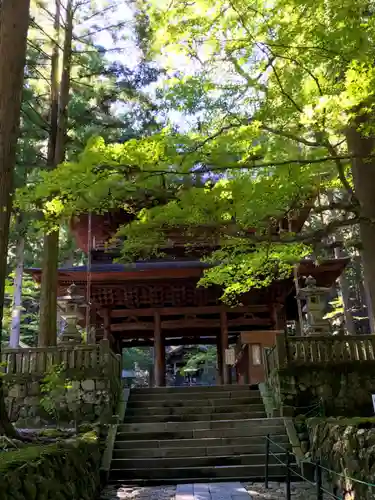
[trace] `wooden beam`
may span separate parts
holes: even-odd
[[[229,327],[232,326],[256,326],[261,325],[265,326],[272,325],[272,322],[270,318],[248,318],[243,318],[227,319],[227,323]]]
[[[164,346],[194,345],[216,345],[217,341],[216,337],[209,338],[195,337],[186,337],[182,338],[170,338],[164,339]],[[150,347],[154,346],[154,341],[150,338],[143,339],[125,340],[121,337],[122,346],[123,348],[130,347],[141,347],[146,346]],[[235,343],[236,339],[233,337],[229,337],[229,344]]]
[[[151,334],[154,330],[154,323],[148,322],[140,322],[136,323],[126,323],[112,324],[111,327],[111,331],[113,332],[132,331],[130,332],[137,331],[143,331],[147,330],[151,332]]]
[[[255,330],[257,331],[245,332],[241,332],[239,342],[243,345],[257,342],[261,343],[262,336],[265,334],[269,336],[271,332],[275,337],[275,338],[279,335],[280,335],[284,334],[284,330]]]
[[[270,311],[268,305],[258,305],[231,307],[220,305],[217,306],[184,307],[176,307],[158,308],[157,311],[161,316],[176,315],[188,315],[211,314],[220,314],[222,310],[230,313],[266,312]],[[118,309],[112,310],[110,314],[112,318],[117,318],[133,316],[133,317],[146,316],[153,316],[156,308],[146,308],[144,309]]]
[[[162,329],[179,329],[184,328],[188,329],[201,328],[220,328],[220,321],[215,319],[204,319],[196,318],[194,319],[188,319],[172,320],[162,321]]]
[[[161,322],[161,329],[166,330],[186,329],[188,330],[200,328],[203,329],[207,328],[218,329],[221,327],[221,321],[217,319],[206,319],[194,318],[192,319],[168,320]],[[126,331],[142,331],[147,330],[152,331],[154,327],[154,323],[150,322],[133,322],[131,323],[127,322],[125,323],[111,324],[111,331],[115,332]],[[254,326],[271,326],[272,323],[270,319],[266,318],[238,318],[234,319],[226,320],[227,327]]]

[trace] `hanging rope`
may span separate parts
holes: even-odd
[[[90,343],[91,339],[91,283],[92,275],[91,277],[92,257],[92,215],[91,210],[88,215],[88,229],[87,260],[86,293],[86,300],[87,304],[86,311],[86,329],[87,343]]]

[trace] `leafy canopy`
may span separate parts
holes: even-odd
[[[171,113],[179,112],[182,121],[152,135],[142,135],[122,143],[107,143],[100,137],[91,138],[79,159],[62,165],[53,173],[43,173],[33,189],[21,193],[20,204],[26,206],[43,206],[46,216],[55,221],[81,211],[122,208],[128,211],[132,222],[119,231],[124,238],[123,258],[132,259],[157,255],[168,245],[171,231],[177,229],[192,241],[210,238],[222,247],[207,257],[208,262],[219,264],[205,273],[203,284],[215,283],[223,285],[227,297],[266,284],[275,277],[287,277],[293,263],[309,253],[317,240],[310,234],[299,236],[284,227],[281,233],[279,223],[307,203],[316,211],[313,201],[318,193],[337,192],[334,224],[317,233],[319,241],[338,228],[358,223],[350,169],[351,155],[345,140],[345,129],[357,113],[372,110],[374,82],[374,22],[371,3],[364,0],[338,2],[333,0],[252,2],[236,0],[209,0],[160,2],[155,0],[147,8],[149,27],[142,40],[150,58],[158,58],[168,71],[157,92],[157,97]],[[371,131],[371,123],[364,123],[364,133]],[[345,209],[338,205],[347,198],[349,202]],[[181,122],[186,118],[190,124],[186,129]],[[330,205],[319,210],[333,210]]]

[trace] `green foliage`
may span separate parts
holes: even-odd
[[[170,233],[177,230],[193,245],[203,241],[222,248],[205,257],[208,263],[215,266],[207,270],[200,284],[218,284],[224,288],[224,298],[229,301],[252,288],[268,285],[272,280],[289,277],[293,264],[311,253],[319,254],[328,237],[340,228],[351,228],[358,223],[358,207],[352,193],[351,156],[345,134],[356,115],[364,116],[361,132],[366,136],[373,132],[374,78],[374,24],[371,9],[366,0],[340,3],[322,1],[302,3],[298,0],[258,2],[256,6],[236,0],[201,0],[188,4],[184,0],[139,3],[137,34],[147,62],[155,57],[167,70],[156,90],[158,105],[141,89],[145,82],[156,83],[158,76],[156,69],[138,78],[127,77],[120,93],[112,92],[116,79],[97,83],[90,80],[96,92],[77,90],[76,100],[72,99],[72,115],[78,114],[71,137],[78,139],[70,150],[69,161],[52,172],[39,172],[33,181],[18,192],[18,205],[25,211],[42,207],[47,224],[58,224],[73,214],[90,210],[99,212],[114,208],[126,209],[132,222],[120,229],[118,236],[124,238],[122,259],[133,261],[138,258],[159,257],[170,243]],[[136,128],[121,142],[113,143],[119,136],[107,134],[107,127],[88,113],[85,129],[77,134],[78,116],[83,116],[84,103],[91,97],[108,119],[108,103],[118,99],[124,87],[127,100],[133,98],[145,112],[147,127]],[[315,214],[327,213],[332,215],[329,223],[317,220],[300,235],[285,227],[285,223],[307,204]],[[105,57],[97,53],[92,58],[82,55],[80,61],[98,70],[106,66],[110,75],[114,68],[106,65]],[[317,193],[332,195],[337,208],[317,206]],[[161,105],[167,109],[171,118],[167,127],[158,128]],[[79,148],[92,135],[80,156]],[[173,113],[182,118],[179,123],[173,122]],[[124,68],[118,65],[114,67],[121,72]],[[78,70],[76,76],[86,77]]]
[[[133,370],[137,367],[141,370],[145,370],[149,369],[152,364],[152,359],[151,352],[150,348],[141,348],[132,347],[123,349],[122,358],[122,365],[123,369],[128,370]]]
[[[181,370],[182,374],[187,373],[190,371],[195,370],[205,364],[214,365],[216,364],[217,351],[215,346],[209,346],[204,350],[200,349],[196,349],[192,350],[185,355],[185,364]]]
[[[100,483],[99,472],[101,456],[97,439],[93,439],[93,435],[89,434],[68,442],[61,442],[48,445],[34,445],[24,447],[16,451],[12,451],[0,454],[0,490],[1,498],[5,500],[37,498],[39,500],[50,498],[58,499],[89,500],[96,497]]]
[[[75,413],[77,413],[79,402],[79,395],[73,386],[72,381],[66,378],[63,365],[53,365],[46,373],[41,384],[41,391],[44,396],[40,399],[40,403],[43,409],[59,424],[61,421],[65,407],[66,400],[70,401],[70,410],[74,401],[75,401]]]
[[[338,298],[331,301],[330,300],[331,311],[327,313],[324,317],[324,319],[328,319],[334,321],[340,317],[342,317],[344,313],[344,309],[343,302],[341,297]]]
[[[21,314],[22,319],[20,327],[20,340],[30,346],[35,346],[37,342],[37,336],[39,325],[39,305],[40,289],[38,284],[30,277],[25,274],[23,282],[23,289]],[[6,281],[5,294],[5,299],[4,316],[2,326],[2,342],[8,343],[12,316],[12,300],[14,288],[13,282],[14,278],[14,273],[12,273]]]

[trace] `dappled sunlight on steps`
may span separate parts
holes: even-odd
[[[132,390],[128,402],[124,423],[118,426],[110,473],[110,483],[120,482],[137,485],[159,485],[213,482],[211,481],[263,480],[265,459],[265,435],[270,434],[273,440],[285,448],[289,447],[283,419],[279,418],[267,419],[259,390],[245,386],[231,385],[228,386],[140,389]],[[284,470],[277,462],[276,457],[270,456],[270,478],[279,479],[284,477]],[[279,459],[284,460],[285,456],[282,450],[273,449]]]
[[[235,483],[185,484],[181,485],[160,487],[142,487],[119,485],[110,485],[103,491],[100,500],[285,500],[285,483],[271,482],[269,485],[269,489],[265,489],[264,484],[260,483]],[[295,483],[291,485],[292,496],[292,500],[316,500],[316,495],[315,488],[306,483]]]

